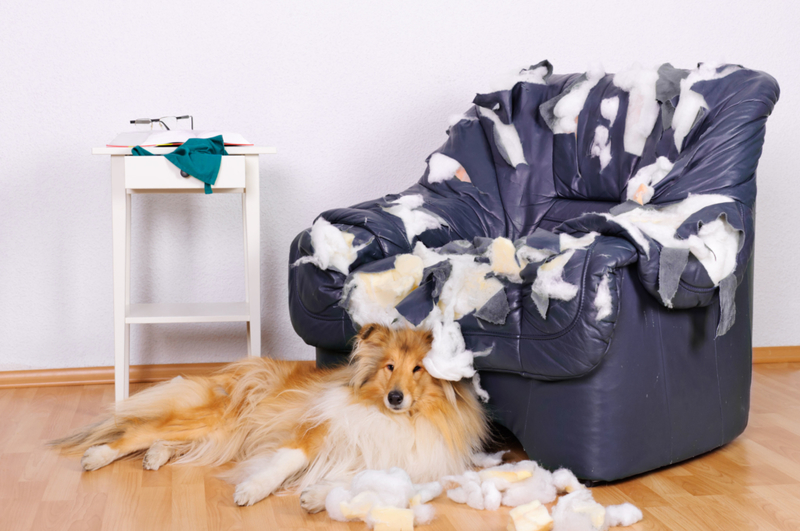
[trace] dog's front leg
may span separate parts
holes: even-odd
[[[251,505],[265,498],[275,491],[290,477],[307,466],[309,462],[307,454],[304,450],[296,448],[281,448],[271,456],[266,458],[256,458],[244,463],[245,467],[252,471],[245,479],[236,486],[234,497],[235,503],[240,506]]]

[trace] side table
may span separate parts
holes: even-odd
[[[117,402],[129,396],[130,340],[130,325],[148,323],[239,322],[246,322],[248,356],[261,356],[260,323],[260,249],[259,166],[259,154],[275,154],[277,149],[270,147],[241,146],[225,148],[229,156],[223,156],[217,180],[213,188],[214,193],[242,193],[245,264],[245,301],[233,303],[157,304],[130,304],[130,253],[131,195],[135,193],[204,193],[203,183],[197,179],[181,177],[179,169],[162,157],[131,157],[131,148],[92,148],[93,155],[109,155],[111,159],[112,203],[113,277],[115,368],[115,398]],[[159,155],[170,153],[174,147],[147,149],[152,153]]]

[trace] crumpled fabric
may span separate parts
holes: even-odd
[[[209,138],[190,138],[172,152],[163,156],[184,173],[203,182],[205,194],[213,194],[211,186],[216,183],[221,163],[221,157],[227,155],[222,135]],[[133,156],[156,156],[140,146],[136,146],[132,150]]]

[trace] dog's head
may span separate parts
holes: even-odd
[[[421,401],[434,396],[446,394],[442,387],[446,385],[434,378],[424,369],[423,360],[430,350],[433,338],[431,331],[407,329],[394,330],[381,325],[371,324],[364,326],[358,334],[351,362],[353,369],[351,384],[357,392],[359,399],[374,403],[379,407],[395,413],[413,412]]]

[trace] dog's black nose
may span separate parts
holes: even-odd
[[[403,393],[397,390],[389,391],[387,398],[389,403],[393,406],[397,406],[401,404],[403,400]]]

